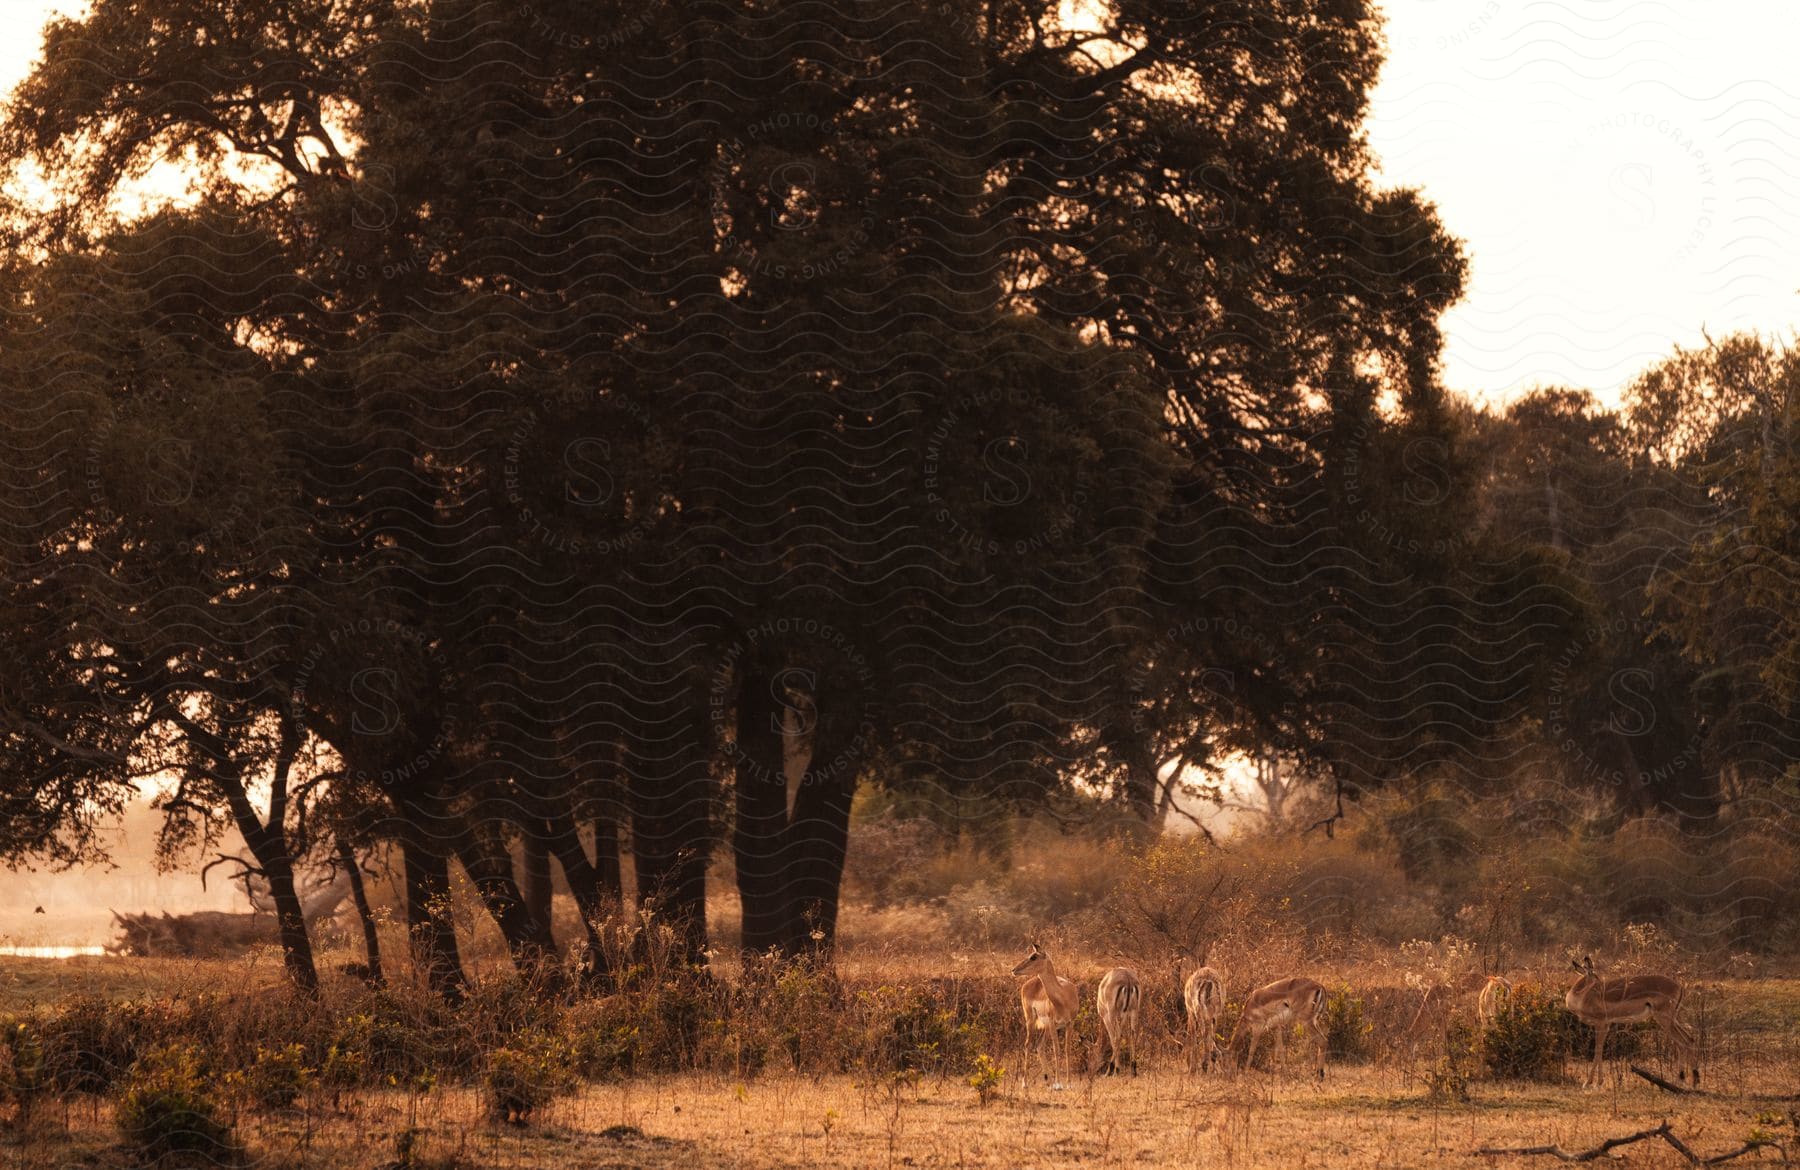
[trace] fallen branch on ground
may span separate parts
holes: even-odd
[[[1800,1101],[1800,1094],[1754,1094],[1742,1093],[1726,1094],[1679,1085],[1671,1082],[1636,1065],[1629,1065],[1630,1071],[1650,1083],[1671,1093],[1687,1096],[1705,1096],[1717,1098],[1771,1102],[1791,1102]]]
[[[1631,1072],[1659,1088],[1678,1095],[1710,1095],[1706,1091],[1695,1088],[1691,1088],[1671,1082],[1634,1064],[1629,1066]]]
[[[1661,1138],[1693,1165],[1707,1166],[1721,1164],[1762,1148],[1775,1148],[1786,1158],[1786,1150],[1777,1143],[1754,1139],[1737,1150],[1703,1159],[1672,1133],[1670,1124],[1666,1121],[1657,1127],[1626,1136],[1608,1139],[1593,1149],[1577,1152],[1564,1151],[1559,1145],[1504,1148],[1483,1147],[1474,1153],[1486,1156],[1521,1155],[1549,1155],[1565,1162],[1578,1163],[1596,1160],[1616,1148],[1652,1138]]]

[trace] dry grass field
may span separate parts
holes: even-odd
[[[334,1090],[314,1083],[288,1108],[260,1108],[226,1094],[226,1112],[247,1165],[367,1170],[379,1167],[541,1167],[592,1170],[614,1167],[1497,1167],[1562,1164],[1549,1157],[1483,1156],[1481,1148],[1556,1144],[1573,1153],[1665,1122],[1702,1159],[1730,1152],[1761,1136],[1795,1154],[1796,1103],[1771,1099],[1800,1091],[1800,979],[1708,980],[1704,993],[1707,1096],[1677,1096],[1653,1087],[1614,1061],[1600,1087],[1582,1088],[1578,1061],[1542,1081],[1496,1081],[1473,1069],[1463,1101],[1431,1091],[1443,1036],[1402,1044],[1380,1002],[1409,1003],[1400,989],[1365,988],[1374,1043],[1361,1061],[1330,1063],[1322,1085],[1306,1077],[1299,1045],[1275,1068],[1234,1074],[1188,1074],[1168,1038],[1164,1008],[1174,990],[1155,985],[1138,1077],[1071,1077],[1063,1091],[1018,1074],[1019,1030],[998,1031],[993,1059],[1009,1070],[984,1104],[962,1070],[809,1072],[772,1060],[750,1075],[707,1069],[583,1080],[518,1126],[491,1119],[480,1085],[445,1077],[425,1087],[403,1081]],[[203,996],[226,988],[277,995],[278,969],[260,956],[248,962],[181,963],[123,959],[0,960],[0,1006],[15,1011],[45,1006],[58,989],[129,998]],[[74,1093],[36,1102],[28,1116],[15,1109],[0,1145],[0,1167],[127,1166],[110,1098]],[[1694,1165],[1661,1140],[1622,1147],[1603,1160],[1606,1165],[1657,1167]],[[845,982],[906,975],[904,958],[890,955]],[[1732,1164],[1783,1165],[1783,1151],[1771,1145],[1746,1154]],[[1668,1071],[1653,1041],[1636,1060]],[[1341,975],[1373,981],[1377,970],[1352,968]],[[1461,1019],[1469,1005],[1458,1003],[1444,1019]]]
[[[1497,1167],[1561,1166],[1554,1157],[1480,1151],[1552,1145],[1574,1155],[1666,1123],[1692,1157],[1659,1137],[1613,1148],[1591,1164],[1678,1168],[1737,1153],[1729,1165],[1791,1165],[1800,1142],[1800,969],[1779,904],[1760,921],[1706,903],[1656,926],[1595,895],[1615,858],[1535,853],[1522,877],[1487,859],[1481,872],[1449,871],[1442,888],[1407,879],[1388,852],[1347,842],[1254,841],[1227,852],[1168,842],[1139,855],[1080,837],[1055,837],[1053,852],[1026,836],[1007,859],[868,841],[833,976],[790,967],[747,973],[735,956],[736,902],[726,881],[712,900],[710,971],[700,975],[673,961],[650,924],[612,956],[617,982],[581,995],[532,993],[516,977],[499,936],[467,895],[456,903],[472,997],[453,1011],[411,982],[405,940],[391,907],[382,916],[394,987],[375,993],[340,971],[361,944],[341,931],[322,939],[323,996],[315,1004],[292,996],[273,947],[232,960],[90,956],[60,960],[0,956],[0,1167],[127,1167],[147,1162],[129,1118],[199,1099],[244,1166],[338,1170],[671,1167]],[[1224,1033],[1255,985],[1299,973],[1323,984],[1332,1054],[1323,1084],[1308,1077],[1303,1043],[1266,1068],[1187,1073],[1168,922],[1188,923],[1191,889],[1215,889],[1217,872],[1230,881],[1203,923],[1210,962],[1226,971]],[[1093,1079],[1078,1068],[1060,1091],[1024,1069],[1015,966],[1027,937],[1041,940],[1080,987],[1078,1063],[1099,1034],[1093,998],[1100,973],[1121,962],[1137,968],[1146,991],[1138,1075]],[[1582,1085],[1593,1036],[1562,1009],[1572,959],[1591,950],[1606,975],[1669,972],[1688,989],[1678,1015],[1703,1038],[1704,1095],[1670,1093],[1629,1072],[1632,1063],[1673,1079],[1673,1055],[1648,1025],[1617,1029],[1603,1083]],[[1509,1028],[1477,1035],[1473,989],[1484,970],[1502,970],[1518,984]],[[497,1105],[508,1085],[532,1098],[521,1124]],[[558,896],[558,936],[578,937],[572,902]],[[213,1165],[188,1153],[158,1165]]]
[[[393,1163],[398,1136],[411,1125],[421,1131],[412,1152],[419,1166],[598,1168],[952,1167],[1498,1167],[1556,1163],[1546,1158],[1483,1157],[1479,1147],[1558,1143],[1571,1152],[1666,1121],[1702,1157],[1739,1148],[1754,1129],[1792,1134],[1792,1123],[1770,1124],[1771,1105],[1728,1100],[1678,1101],[1628,1076],[1596,1091],[1570,1086],[1482,1085],[1469,1105],[1432,1106],[1421,1089],[1390,1069],[1332,1069],[1323,1088],[1275,1074],[1213,1079],[1158,1069],[1133,1078],[1080,1081],[1061,1094],[1036,1086],[1008,1093],[984,1107],[964,1084],[928,1081],[898,1089],[845,1077],[772,1076],[747,1083],[684,1075],[589,1087],[523,1130],[486,1122],[474,1092],[440,1089],[415,1102],[402,1093],[365,1092],[338,1109],[314,1106],[274,1115],[244,1115],[238,1127],[253,1162],[272,1166],[370,1168]],[[105,1107],[84,1101],[42,1120],[32,1133],[7,1138],[6,1166],[122,1165]],[[1661,1142],[1625,1147],[1605,1165],[1652,1167],[1690,1164]],[[1783,1164],[1773,1149],[1746,1156],[1747,1164]]]

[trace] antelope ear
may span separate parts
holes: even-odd
[[[1570,960],[1570,964],[1572,968],[1578,971],[1582,971],[1583,968],[1581,963],[1571,958]]]

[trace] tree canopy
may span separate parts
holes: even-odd
[[[984,0],[643,6],[538,0],[527,10],[486,0],[97,0],[85,16],[57,20],[0,122],[0,164],[48,179],[48,205],[5,207],[10,296],[0,330],[11,501],[0,637],[20,669],[0,702],[10,751],[0,786],[7,856],[75,859],[145,768],[171,770],[182,807],[233,816],[273,883],[314,831],[399,844],[414,935],[441,990],[461,985],[456,933],[444,905],[453,863],[465,869],[522,966],[556,947],[508,851],[556,858],[591,926],[618,905],[623,830],[637,897],[704,952],[707,864],[730,848],[748,950],[829,954],[858,787],[1034,806],[1080,791],[1153,828],[1168,814],[1168,771],[1267,749],[1328,771],[1344,794],[1480,762],[1535,713],[1573,618],[1560,537],[1488,524],[1472,432],[1438,383],[1439,316],[1461,293],[1466,261],[1421,195],[1377,186],[1361,125],[1381,58],[1379,24],[1365,3],[1117,1],[1068,28],[1057,4]],[[187,193],[145,213],[133,186],[172,159]],[[1538,456],[1509,438],[1508,475]]]

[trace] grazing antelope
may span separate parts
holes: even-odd
[[[1488,977],[1481,989],[1477,1001],[1477,1020],[1480,1027],[1484,1030],[1492,1026],[1499,1013],[1509,1003],[1513,988],[1511,981],[1501,976],[1496,975]]]
[[[1097,1008],[1103,1034],[1097,1043],[1095,1056],[1099,1055],[1099,1044],[1105,1044],[1108,1050],[1105,1060],[1098,1063],[1097,1071],[1102,1075],[1114,1075],[1120,1071],[1121,1055],[1129,1064],[1133,1076],[1137,1075],[1135,1045],[1141,1018],[1141,987],[1136,973],[1129,968],[1117,967],[1107,972],[1100,981],[1097,992]]]
[[[1055,1070],[1052,1089],[1062,1090],[1061,1076],[1067,1063],[1068,1038],[1066,1034],[1059,1057],[1057,1036],[1072,1027],[1077,1005],[1079,990],[1074,982],[1057,974],[1048,955],[1034,941],[1027,956],[1013,970],[1013,976],[1025,979],[1019,993],[1026,1031],[1025,1070],[1029,1069],[1029,1060],[1034,1039],[1038,1040],[1042,1059],[1041,1044],[1048,1041]]]
[[[1239,1067],[1250,1068],[1257,1047],[1263,1037],[1271,1031],[1275,1032],[1277,1060],[1284,1049],[1288,1030],[1300,1026],[1315,1043],[1317,1077],[1322,1081],[1324,1076],[1325,1035],[1320,1018],[1326,995],[1325,988],[1316,981],[1302,977],[1291,977],[1270,983],[1249,993],[1228,1045],[1228,1051],[1236,1048],[1239,1034],[1247,1031],[1248,1042]]]
[[[1596,975],[1591,956],[1578,963],[1570,963],[1581,976],[1565,993],[1565,1007],[1580,1020],[1596,1030],[1594,1062],[1586,1084],[1596,1083],[1601,1073],[1605,1037],[1612,1026],[1651,1020],[1676,1040],[1679,1078],[1685,1081],[1691,1068],[1695,1087],[1699,1085],[1698,1046],[1695,1035],[1675,1017],[1685,992],[1681,982],[1669,976],[1657,974],[1602,979]]]
[[[1175,972],[1177,985],[1181,987],[1186,1019],[1186,1050],[1188,1067],[1191,1072],[1197,1065],[1203,1070],[1211,1066],[1215,1058],[1217,1021],[1223,1010],[1225,998],[1223,974],[1214,968],[1204,964],[1182,980],[1183,956],[1177,956]]]

